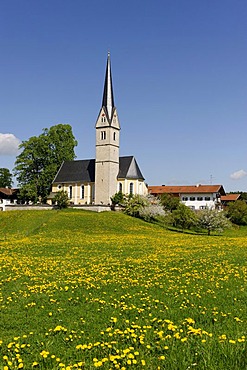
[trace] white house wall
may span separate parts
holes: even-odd
[[[216,204],[219,204],[219,198],[217,198],[216,193],[205,194],[205,193],[202,194],[198,193],[194,194],[188,193],[190,194],[181,194],[180,197],[181,202],[187,206],[195,210],[206,209],[204,208],[214,209],[216,208]],[[210,198],[210,200],[206,200],[205,198]],[[194,196],[195,200],[191,200]],[[202,200],[198,199],[202,198]]]

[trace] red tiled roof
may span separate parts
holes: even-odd
[[[227,194],[223,196],[221,196],[221,200],[224,201],[234,201],[238,200],[241,194]]]
[[[165,193],[172,194],[179,194],[184,193],[188,194],[193,193],[220,193],[224,195],[226,194],[222,185],[203,185],[199,184],[201,185],[179,186],[165,186],[167,185],[159,186],[149,186],[148,189],[149,193],[154,194],[161,194]]]
[[[17,192],[17,189],[4,188],[0,188],[0,193],[2,193],[9,196],[10,195],[12,195]]]

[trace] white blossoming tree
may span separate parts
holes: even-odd
[[[221,232],[222,232],[226,229],[231,227],[231,223],[229,221],[225,216],[223,212],[219,212],[218,210],[206,208],[207,209],[201,210],[198,214],[198,225],[202,228],[207,230],[208,234],[209,235],[210,235],[212,231]]]

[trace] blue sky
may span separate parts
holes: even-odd
[[[89,0],[1,0],[0,5],[0,45],[1,49],[0,82],[0,167],[13,168],[18,142],[41,134],[43,128],[60,123],[69,123],[78,142],[76,153],[78,159],[94,158],[95,154],[95,122],[101,106],[107,51],[111,52],[112,69],[115,101],[121,124],[121,155],[135,155],[148,185],[209,184],[223,184],[226,191],[247,191],[247,21],[247,0],[165,0],[161,1],[133,0]]]

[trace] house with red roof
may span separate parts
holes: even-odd
[[[163,194],[170,194],[175,197],[179,197],[180,201],[184,204],[190,208],[194,210],[199,210],[207,208],[214,209],[222,209],[221,197],[225,195],[225,191],[222,185],[208,185],[196,184],[198,185],[180,186],[168,186],[164,185],[160,186],[149,186],[148,189],[149,194],[156,196],[160,196]]]
[[[239,193],[231,193],[221,196],[221,201],[223,206],[226,206],[241,199],[241,194]]]
[[[5,210],[5,206],[9,204],[15,204],[17,200],[17,196],[19,191],[19,189],[4,188],[0,188],[0,211],[4,211]]]

